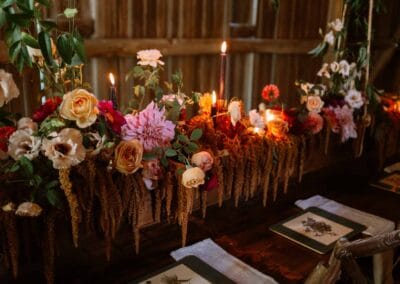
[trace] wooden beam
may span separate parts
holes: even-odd
[[[135,56],[137,51],[143,49],[154,48],[158,49],[165,55],[184,55],[218,54],[220,49],[221,39],[131,39],[90,39],[85,41],[86,48],[88,56],[93,57],[116,57]],[[228,43],[230,52],[235,53],[249,53],[247,52],[264,53],[293,54],[304,54],[316,46],[320,42],[317,40],[284,40],[262,39],[231,39]]]

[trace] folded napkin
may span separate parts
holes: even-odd
[[[315,195],[305,200],[299,200],[295,202],[296,206],[302,209],[306,209],[310,207],[317,207],[329,212],[335,214],[366,226],[367,228],[364,233],[371,236],[392,231],[395,229],[395,225],[392,221],[352,208],[342,204],[319,195]]]
[[[175,251],[171,252],[171,256],[177,261],[189,255],[193,255],[197,257],[232,280],[237,283],[252,283],[277,284],[277,282],[272,278],[255,269],[233,256],[228,253],[210,239],[206,239],[190,246],[179,249]]]

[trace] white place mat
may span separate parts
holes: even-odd
[[[238,284],[246,284],[251,283],[278,284],[272,277],[266,275],[255,269],[228,253],[210,239],[206,239],[190,246],[188,246],[171,252],[171,256],[177,261],[189,255],[194,255]]]
[[[315,195],[305,200],[297,200],[295,203],[298,207],[304,210],[310,207],[317,207],[340,216],[361,224],[366,226],[367,228],[364,233],[371,236],[392,231],[395,229],[395,225],[392,221],[352,208],[342,204],[319,195]]]

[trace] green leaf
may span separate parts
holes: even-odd
[[[147,152],[143,154],[143,160],[147,161],[152,160],[157,158],[156,154],[152,152]]]
[[[7,20],[5,11],[1,8],[0,9],[0,28],[5,24]]]
[[[43,20],[39,22],[42,28],[48,31],[52,29],[56,28],[57,25],[56,24],[54,21],[47,20]]]
[[[70,36],[69,35],[64,33],[59,36],[58,37],[56,43],[58,52],[63,60],[68,64],[71,64],[74,51],[73,46],[73,44]]]
[[[178,141],[180,141],[184,143],[189,143],[190,141],[188,137],[182,134],[179,134],[177,137]]]
[[[7,172],[13,173],[18,171],[20,168],[20,164],[17,162],[15,163],[10,167],[12,168],[9,168]]]
[[[171,148],[167,148],[165,152],[166,156],[169,157],[173,157],[177,155],[177,151]]]
[[[39,48],[39,45],[37,40],[32,36],[24,32],[22,32],[22,41],[27,45],[33,48]]]
[[[52,49],[50,36],[49,36],[48,32],[44,31],[41,31],[38,36],[38,42],[43,55],[45,59],[47,64],[51,66],[53,63]]]
[[[187,147],[190,152],[193,153],[198,151],[199,147],[196,143],[192,142],[188,144]]]
[[[175,142],[174,142],[172,146],[173,146],[174,149],[179,149],[183,146],[177,141]]]
[[[1,5],[2,8],[5,8],[14,4],[15,4],[16,0],[8,0],[4,1]]]
[[[184,168],[178,168],[177,170],[176,168],[175,174],[178,175],[178,176],[183,174],[185,170]]]
[[[72,18],[76,17],[75,16],[78,12],[79,11],[75,8],[66,8],[63,13],[68,19]]]
[[[25,172],[27,176],[32,176],[34,171],[33,169],[33,165],[31,161],[27,158],[24,156],[22,156],[19,160],[19,162]]]
[[[200,139],[201,138],[203,133],[202,129],[198,128],[194,130],[193,131],[191,134],[190,138],[192,141],[196,141]]]
[[[166,168],[168,167],[169,163],[167,158],[163,156],[164,157],[161,157],[160,161],[162,165]]]
[[[42,182],[42,178],[38,175],[34,175],[32,179],[30,181],[30,185],[36,188],[39,188]]]
[[[80,38],[74,37],[73,38],[73,43],[74,49],[76,53],[81,60],[82,62],[86,62],[86,55],[84,47],[83,42]]]
[[[30,56],[27,48],[25,44],[22,44],[21,46],[20,55],[22,56],[24,63],[24,65],[29,65],[27,66],[32,67],[32,60]]]
[[[50,1],[48,0],[36,0],[36,2],[41,4],[47,7],[50,7]]]
[[[45,185],[45,189],[48,190],[49,190],[59,185],[59,181],[57,180],[53,180],[49,182]]]
[[[24,13],[19,13],[15,14],[7,14],[6,19],[7,17],[7,20],[17,25],[17,26],[24,27],[24,28],[29,26],[32,18],[32,16],[28,14]]]
[[[56,189],[50,189],[46,191],[46,197],[49,203],[53,206],[59,208],[61,208],[61,203],[62,205],[60,194]]]
[[[16,58],[20,52],[21,48],[21,43],[20,41],[16,41],[10,46],[9,51],[9,55],[12,62],[14,62]]]

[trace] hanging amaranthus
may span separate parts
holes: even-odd
[[[223,157],[216,157],[214,161],[214,174],[218,175],[217,176],[218,182],[217,195],[218,193],[218,206],[221,207],[223,202],[224,194],[224,173],[222,161]]]
[[[69,205],[71,218],[71,223],[73,242],[75,247],[78,247],[79,228],[79,224],[81,220],[81,215],[79,206],[78,201],[76,195],[72,191],[72,184],[69,177],[70,173],[70,168],[65,169],[59,169],[59,176],[60,186],[62,190],[63,190]]]
[[[18,262],[19,254],[19,242],[17,230],[16,217],[13,211],[11,212],[2,212],[2,217],[4,228],[6,240],[5,260],[9,259],[8,260],[11,265],[13,276],[15,279],[18,275],[18,268],[19,260]]]
[[[262,182],[263,196],[263,206],[265,207],[267,203],[268,193],[269,188],[270,184],[270,178],[272,173],[273,165],[273,154],[275,146],[273,143],[268,140],[267,144],[268,146],[267,156],[266,160],[263,183]]]
[[[43,243],[44,265],[44,271],[45,277],[47,284],[51,284],[54,283],[54,274],[55,252],[55,225],[56,215],[53,209],[49,214],[46,215],[45,219],[45,223],[46,229],[44,234]]]

